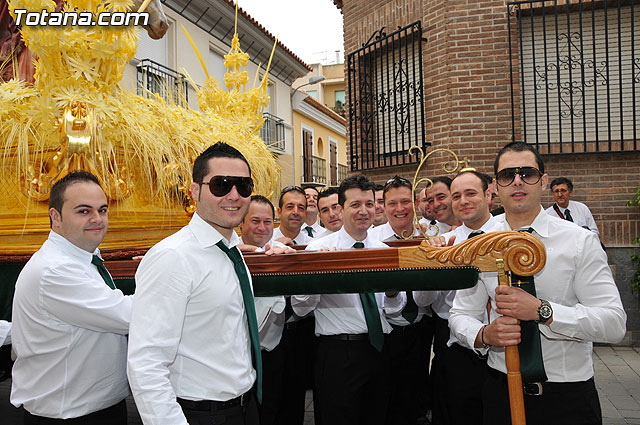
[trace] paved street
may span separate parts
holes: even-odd
[[[594,348],[594,360],[596,380],[603,412],[603,423],[610,425],[640,424],[640,348],[600,346]],[[18,410],[9,404],[10,380],[0,382],[0,422],[4,425],[19,425],[23,422],[18,414]],[[313,425],[313,407],[310,393],[307,393],[307,410],[305,420],[305,425]],[[130,425],[137,425],[141,423],[134,406],[129,399]]]

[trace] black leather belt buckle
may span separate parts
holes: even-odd
[[[543,394],[543,388],[542,383],[538,382],[534,383],[524,383],[523,388],[524,394],[532,396],[539,396]]]
[[[246,394],[242,394],[239,398],[239,403],[242,408],[244,406],[246,401],[248,401],[248,397],[244,397],[249,393],[244,393]]]

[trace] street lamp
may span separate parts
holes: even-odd
[[[299,89],[305,86],[315,84],[319,82],[323,81],[327,78],[323,75],[317,75],[319,76],[314,76],[310,77],[308,82],[298,87],[292,92],[291,96],[293,99],[293,97],[297,91]]]

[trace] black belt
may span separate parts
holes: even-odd
[[[456,342],[451,345],[450,348],[451,349],[458,351],[462,353],[470,358],[478,359],[485,362],[486,364],[487,356],[488,355],[484,355],[474,350],[469,349]]]
[[[368,340],[368,334],[364,333],[362,334],[349,334],[327,335],[320,335],[319,338],[321,340],[330,340],[353,341],[364,341]]]
[[[407,332],[416,328],[418,324],[418,322],[414,322],[414,323],[406,325],[399,325],[391,324],[391,325],[393,329],[397,333]]]
[[[292,321],[287,321],[284,326],[285,330],[296,329],[305,326],[311,326],[314,324],[310,324],[310,320],[313,320],[314,318],[313,316],[310,316],[302,318]]]
[[[247,404],[250,398],[251,391],[230,400],[222,402],[223,401],[205,400],[195,401],[178,398],[177,399],[178,404],[185,409],[200,411],[214,411],[223,410],[238,406],[243,406]]]
[[[585,387],[595,385],[593,377],[585,381],[563,382],[546,382],[524,383],[523,386],[523,394],[530,396],[538,396],[547,393],[551,394],[556,393],[563,393],[580,391],[584,391]],[[507,375],[490,367],[489,368],[489,374],[500,378],[506,381]]]

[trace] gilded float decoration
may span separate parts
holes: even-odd
[[[104,251],[129,250],[147,248],[186,224],[196,207],[189,196],[192,163],[196,156],[213,142],[224,141],[239,149],[247,158],[252,169],[256,193],[268,196],[275,190],[278,170],[275,159],[258,135],[263,122],[262,113],[269,100],[266,90],[266,74],[261,82],[248,90],[245,67],[249,57],[240,49],[237,33],[224,63],[229,67],[226,91],[211,77],[196,91],[201,112],[191,110],[187,105],[168,102],[158,96],[139,96],[119,87],[125,68],[136,52],[139,29],[132,27],[24,27],[21,31],[26,45],[37,57],[33,86],[15,79],[0,84],[0,178],[3,189],[0,196],[0,255],[29,254],[37,250],[47,236],[49,229],[47,198],[51,186],[70,171],[82,169],[95,173],[101,181],[110,200],[110,229],[101,247]],[[129,11],[132,1],[68,0],[61,11],[87,11],[96,14],[105,11]],[[55,10],[56,2],[45,0],[13,0],[10,4],[11,13],[17,8],[32,11]]]

